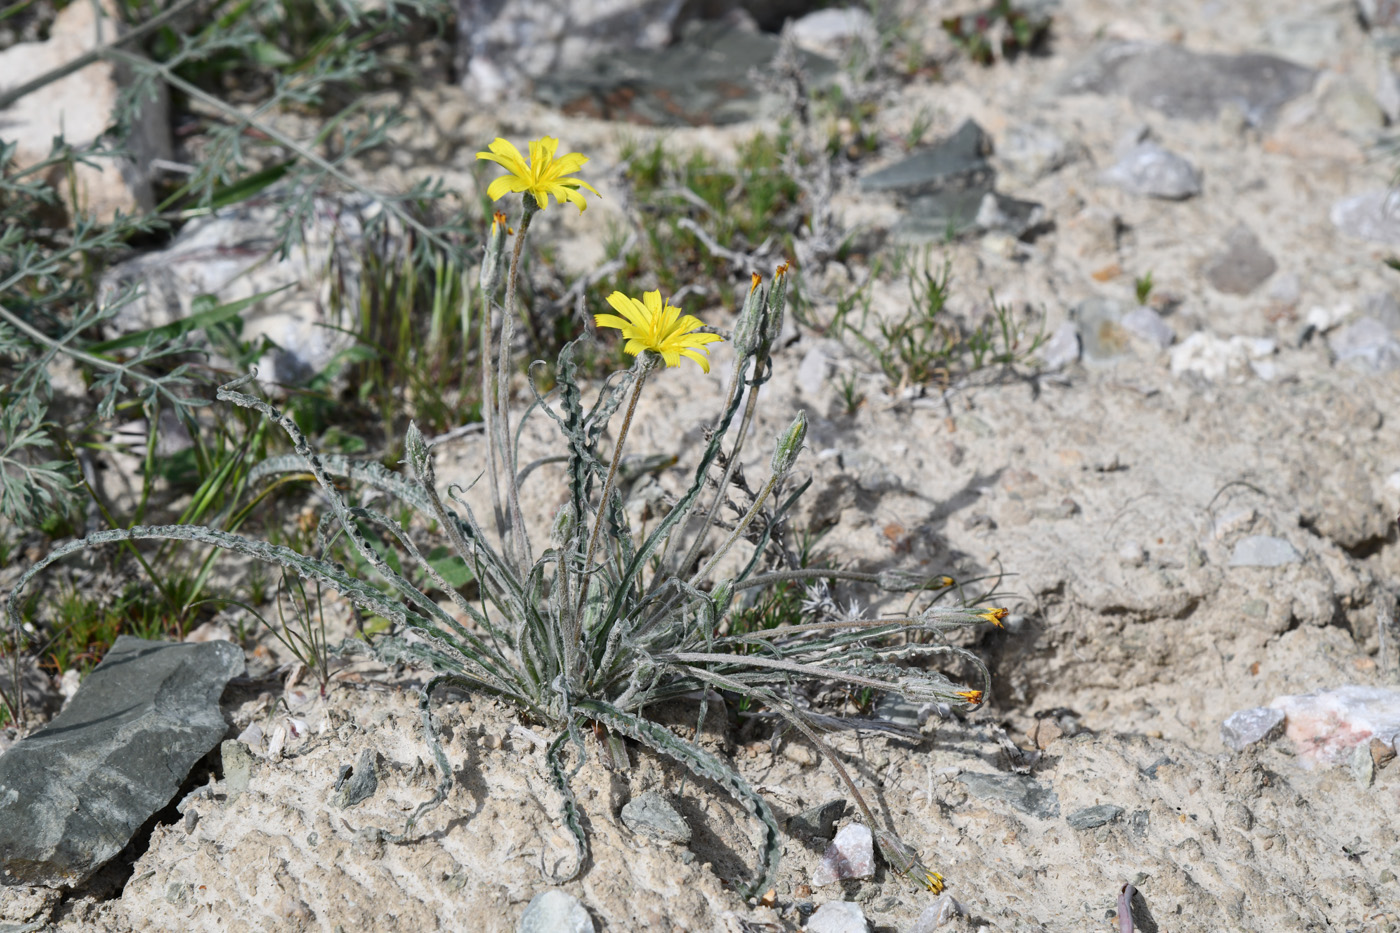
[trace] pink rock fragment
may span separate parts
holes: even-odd
[[[1344,761],[1357,746],[1377,738],[1393,746],[1400,731],[1400,690],[1346,684],[1333,690],[1303,695],[1277,697],[1269,706],[1286,714],[1284,735],[1294,743],[1300,764],[1309,768],[1319,764],[1332,765]]]
[[[825,886],[841,880],[872,877],[875,869],[872,833],[866,826],[852,823],[841,829],[823,855],[821,862],[812,874],[811,886]]]

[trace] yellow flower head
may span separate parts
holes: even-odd
[[[528,164],[514,145],[502,138],[495,139],[489,146],[489,152],[477,152],[477,158],[497,162],[511,173],[492,180],[487,193],[489,198],[497,200],[511,192],[523,192],[533,195],[541,211],[547,206],[548,196],[552,194],[560,205],[566,201],[576,204],[582,213],[586,206],[583,196],[577,189],[581,186],[596,195],[600,195],[591,185],[579,179],[564,177],[579,170],[589,159],[579,153],[571,153],[555,158],[558,140],[552,136],[529,142],[530,158]]]
[[[507,221],[507,216],[502,212],[498,211],[493,213],[493,218],[491,231],[494,235],[499,227],[504,228],[508,234],[512,234],[513,230],[506,225]]]
[[[956,692],[955,695],[962,698],[970,704],[976,705],[981,703],[983,698],[983,691],[973,689],[965,691]]]
[[[609,314],[595,314],[595,322],[600,327],[620,328],[627,341],[623,350],[634,357],[644,350],[651,350],[661,355],[668,367],[678,365],[681,356],[689,357],[699,364],[704,372],[710,372],[708,354],[703,345],[723,339],[715,334],[695,332],[703,323],[691,315],[681,315],[680,309],[663,302],[659,291],[646,292],[640,301],[615,290],[608,298],[608,302],[621,316]]]
[[[919,881],[927,890],[934,894],[938,894],[942,892],[945,886],[945,879],[941,874],[932,870],[926,869],[922,872],[923,876]]]
[[[978,612],[976,615],[990,622],[999,628],[1003,628],[1003,621],[1009,611],[1004,608],[993,608]]]

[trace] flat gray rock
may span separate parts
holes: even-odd
[[[641,794],[624,805],[621,812],[621,818],[625,826],[635,833],[658,841],[685,845],[691,838],[691,829],[683,818],[667,800],[658,793],[652,791]]]
[[[228,728],[218,704],[226,683],[244,670],[243,651],[231,643],[170,644],[121,636],[65,708],[49,725],[16,744],[0,760],[0,882],[6,884],[77,885],[125,847],[137,829],[171,800],[196,762],[216,746]]]
[[[1285,539],[1272,536],[1255,535],[1242,538],[1235,546],[1229,560],[1229,567],[1275,567],[1302,562],[1301,554]]]
[[[562,890],[552,889],[535,895],[524,910],[518,929],[519,933],[596,933],[596,928],[591,917],[578,899]]]
[[[868,933],[869,925],[862,908],[858,903],[846,901],[833,901],[821,905],[810,917],[805,927],[806,933]]]
[[[1053,789],[1036,781],[1030,777],[1014,774],[995,774],[968,772],[958,777],[970,793],[981,798],[1002,800],[1021,812],[1042,819],[1052,819],[1058,817],[1060,811],[1058,798]]]
[[[789,833],[811,839],[830,840],[834,835],[836,822],[844,815],[847,805],[845,800],[837,799],[805,810],[793,816],[787,821],[786,828]]]
[[[1253,291],[1277,271],[1277,262],[1248,228],[1239,225],[1227,234],[1223,248],[1204,265],[1203,272],[1210,285],[1217,290],[1228,294],[1245,295]]]
[[[894,164],[865,176],[860,181],[861,188],[866,191],[891,193],[911,199],[944,191],[977,191],[970,216],[974,216],[982,194],[991,190],[995,179],[995,171],[988,159],[992,151],[992,141],[977,123],[967,119],[954,134]]]
[[[1250,746],[1274,738],[1282,732],[1286,717],[1284,711],[1265,707],[1257,707],[1234,712],[1222,722],[1220,733],[1223,744],[1234,751],[1241,752]]]
[[[1040,361],[1042,369],[1047,372],[1057,371],[1079,360],[1081,351],[1079,331],[1073,321],[1064,321],[1053,333],[1040,349]]]
[[[1096,828],[1117,820],[1124,811],[1122,807],[1109,804],[1104,804],[1080,809],[1068,815],[1066,819],[1071,828],[1081,831]]]
[[[1274,56],[1256,53],[1233,55],[1196,53],[1176,45],[1130,42],[1104,45],[1058,81],[1061,93],[1122,94],[1139,106],[1155,110],[1168,116],[1198,121],[1215,119],[1225,107],[1236,107],[1251,125],[1259,126],[1269,122],[1283,105],[1311,89],[1316,74],[1310,69]]]
[[[543,72],[534,83],[536,98],[566,114],[658,126],[725,125],[756,119],[764,114],[763,97],[749,73],[769,68],[780,48],[779,38],[767,33],[714,22],[688,26],[677,43],[663,48],[606,53],[576,68],[561,68]],[[826,82],[837,71],[832,60],[798,50],[799,64],[814,85]]]

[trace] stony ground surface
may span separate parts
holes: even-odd
[[[888,149],[861,171],[898,161],[898,140],[921,113],[932,116],[931,139],[974,117],[998,145],[999,191],[1043,204],[1052,227],[1025,244],[994,235],[947,244],[958,304],[970,311],[992,286],[1001,300],[1044,310],[1047,334],[1078,313],[1086,356],[1049,373],[974,379],[943,395],[900,396],[867,379],[866,403],[847,414],[832,376],[862,366],[845,348],[799,329],[777,363],[758,437],[772,435],[801,407],[809,413],[810,520],[833,524],[826,549],[858,567],[916,566],[966,577],[1005,570],[1011,624],[976,641],[995,675],[992,702],[965,720],[936,721],[921,741],[843,736],[833,740],[904,837],[942,871],[969,914],[946,928],[1021,931],[1118,930],[1114,906],[1125,881],[1140,890],[1139,930],[1398,930],[1400,766],[1382,767],[1368,785],[1346,768],[1305,768],[1285,742],[1234,753],[1219,738],[1224,716],[1289,693],[1400,680],[1382,653],[1376,620],[1398,577],[1392,518],[1400,504],[1400,447],[1389,423],[1400,399],[1398,371],[1339,361],[1345,328],[1368,314],[1389,328],[1397,275],[1380,261],[1400,247],[1348,237],[1329,218],[1337,200],[1385,188],[1393,174],[1376,76],[1389,55],[1349,5],[1083,2],[1057,6],[1051,54],[980,69],[952,56],[942,78],[883,89],[878,121]],[[36,894],[7,908],[16,922],[49,915],[58,930],[508,930],[570,856],[534,739],[511,711],[480,701],[445,704],[456,786],[410,845],[386,842],[435,782],[420,733],[411,676],[365,670],[337,686],[324,704],[294,689],[290,716],[308,725],[276,758],[258,757],[236,797],[228,774],[188,800],[181,820],[158,828],[126,880],[55,905]],[[815,890],[807,885],[821,848],[789,839],[774,907],[754,906],[735,891],[751,874],[758,832],[725,798],[649,754],[625,777],[591,759],[574,782],[593,843],[588,869],[567,886],[604,930],[796,930],[816,904],[855,899],[877,931],[906,931],[933,899],[890,874]],[[1118,96],[1061,94],[1055,82],[1112,38],[1174,43],[1197,52],[1273,51],[1320,69],[1312,87],[1259,127],[1232,111],[1201,120],[1170,118]],[[502,117],[442,89],[423,93],[422,159],[385,172],[444,172],[463,180],[486,140],[550,132],[591,155],[604,192],[618,153],[619,128],[526,105]],[[727,730],[717,723],[701,740],[726,753],[783,817],[843,795],[834,775],[794,739]],[[632,449],[694,454],[698,434],[681,432],[717,404],[722,382],[673,372],[656,380],[633,432]],[[1100,180],[1121,142],[1141,129],[1199,169],[1202,193],[1177,202],[1129,194]],[[621,805],[648,789],[671,796],[695,833],[688,846],[649,843],[622,827]],[[1094,297],[1134,306],[1133,280],[1149,271],[1168,340],[1145,340],[1082,309]],[[567,260],[586,271],[618,210],[607,198],[581,217],[551,210],[543,233],[572,243]],[[899,205],[845,184],[833,199],[837,222],[878,232],[898,222]],[[234,729],[288,727],[270,680],[228,697]],[[348,810],[331,805],[339,774],[368,748],[378,761],[376,794]],[[1037,127],[1063,142],[1068,163],[1049,173],[1016,159],[1003,142]],[[670,143],[727,156],[761,125],[668,131]],[[868,273],[856,264],[799,270],[819,309]],[[1238,337],[1273,341],[1203,368],[1183,349]],[[1291,545],[1276,566],[1239,566],[1238,547],[1259,535]],[[471,478],[478,455],[468,440],[442,457],[440,480]],[[997,729],[1043,756],[1023,778],[1000,752]],[[529,503],[543,516],[556,502],[557,477],[542,475]],[[876,308],[897,309],[903,284],[876,283]],[[1263,251],[1277,267],[1263,282],[1248,272]]]

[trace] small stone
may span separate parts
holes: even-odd
[[[1364,372],[1386,372],[1400,369],[1400,343],[1387,325],[1372,317],[1363,317],[1339,329],[1328,338],[1329,347],[1339,363]]]
[[[783,748],[783,757],[803,767],[809,767],[819,763],[819,754],[810,746],[802,742],[789,742]]]
[[[892,165],[864,176],[859,185],[865,191],[891,193],[907,199],[948,191],[969,191],[976,193],[967,218],[973,217],[983,194],[991,189],[995,173],[987,158],[992,150],[991,140],[978,124],[967,119],[954,134]]]
[[[1208,261],[1203,269],[1206,279],[1216,290],[1229,294],[1244,295],[1250,293],[1277,271],[1277,263],[1248,228],[1240,226],[1227,233],[1224,249]]]
[[[1333,205],[1330,212],[1331,223],[1343,234],[1362,240],[1395,246],[1400,244],[1400,192],[1387,190],[1375,190],[1340,200]]]
[[[775,888],[769,888],[758,900],[759,906],[771,908],[775,906],[777,902],[777,892]]]
[[[841,880],[870,877],[874,874],[875,867],[872,835],[870,830],[861,824],[851,823],[841,829],[823,855],[820,863],[813,873],[810,882],[813,887],[825,886]]]
[[[1277,697],[1270,707],[1286,716],[1286,735],[1294,744],[1299,759],[1306,764],[1335,764],[1352,759],[1356,746],[1364,747],[1369,754],[1370,740],[1375,737],[1392,742],[1400,730],[1400,690],[1351,684],[1311,694]]]
[[[970,793],[978,797],[1002,800],[1021,812],[1042,819],[1052,819],[1059,816],[1059,800],[1053,789],[1036,781],[1028,776],[1016,774],[992,774],[976,772],[965,772],[957,777]]]
[[[1121,565],[1131,567],[1140,567],[1144,565],[1147,559],[1147,554],[1140,544],[1134,541],[1130,541],[1123,544],[1118,551],[1118,560]]]
[[[1241,381],[1250,373],[1264,379],[1273,379],[1274,369],[1271,357],[1277,350],[1276,342],[1268,338],[1250,338],[1235,336],[1226,339],[1198,330],[1171,350],[1170,367],[1173,376],[1178,378],[1190,374],[1212,382]]]
[[[1043,372],[1055,372],[1079,360],[1081,350],[1079,332],[1073,321],[1064,321],[1053,333],[1040,349],[1040,362]]]
[[[1285,539],[1272,536],[1254,535],[1243,538],[1235,545],[1228,563],[1232,567],[1276,567],[1301,562],[1302,558],[1296,549]]]
[[[1079,152],[1055,131],[1045,126],[1032,124],[1011,127],[1003,136],[996,148],[995,159],[1020,180],[1026,183],[1032,183],[1056,171],[1073,161]]]
[[[1202,190],[1200,172],[1185,158],[1164,148],[1149,139],[1124,148],[1119,154],[1117,162],[1102,174],[1103,181],[1132,194],[1170,200],[1182,200],[1199,194]]]
[[[633,832],[657,841],[684,845],[691,840],[691,829],[683,818],[667,800],[654,790],[634,798],[622,808],[621,817],[625,826]]]
[[[590,915],[577,898],[560,889],[551,889],[535,895],[528,904],[521,918],[517,933],[596,933],[596,928]]]
[[[1039,749],[1045,750],[1054,742],[1063,736],[1065,732],[1064,728],[1053,718],[1038,719],[1030,735],[1031,742]]]
[[[1377,769],[1383,768],[1396,758],[1396,752],[1393,745],[1379,738],[1373,738],[1369,744],[1369,749],[1374,764]]]
[[[1129,333],[1122,325],[1124,310],[1120,303],[1111,299],[1091,298],[1081,302],[1071,310],[1071,315],[1077,323],[1085,361],[1110,362],[1129,355],[1131,346]]]
[[[981,197],[974,219],[974,226],[977,230],[1002,232],[1016,238],[1024,236],[1045,222],[1045,210],[1039,203],[1013,198],[994,192],[988,192]]]
[[[250,748],[239,740],[224,740],[221,745],[221,754],[226,790],[227,799],[232,802],[248,790],[254,758]]]
[[[906,933],[931,933],[958,918],[968,916],[966,908],[945,890],[934,903],[926,907]]]
[[[803,811],[788,819],[786,827],[789,833],[810,839],[830,840],[834,834],[836,822],[844,815],[847,805],[845,800],[837,799]]]
[[[1252,745],[1271,740],[1282,733],[1286,716],[1281,710],[1263,707],[1256,707],[1235,712],[1223,721],[1221,727],[1221,738],[1224,745],[1237,752],[1241,752]]]
[[[811,915],[805,926],[806,933],[869,933],[869,926],[861,906],[855,902],[840,901],[824,903]]]
[[[1126,312],[1121,319],[1121,325],[1124,330],[1159,350],[1164,350],[1171,346],[1175,338],[1175,334],[1171,327],[1164,321],[1159,313],[1150,307],[1139,305]]]
[[[1386,114],[1374,96],[1357,80],[1337,75],[1328,85],[1321,95],[1321,104],[1330,121],[1340,130],[1347,133],[1365,135],[1383,127],[1386,122]]]
[[[352,769],[343,769],[335,785],[330,805],[342,809],[352,807],[371,797],[378,790],[378,764],[379,756],[372,748],[364,748]]]
[[[1368,743],[1355,746],[1350,761],[1350,769],[1353,776],[1362,787],[1370,787],[1374,780],[1375,766]]]
[[[1122,807],[1109,804],[1088,807],[1076,811],[1068,815],[1066,819],[1071,828],[1081,831],[1100,827],[1117,820],[1124,811]]]
[[[816,54],[838,59],[854,43],[861,40],[876,40],[877,28],[869,11],[859,7],[821,9],[793,19],[788,22],[786,31],[798,46]]]

